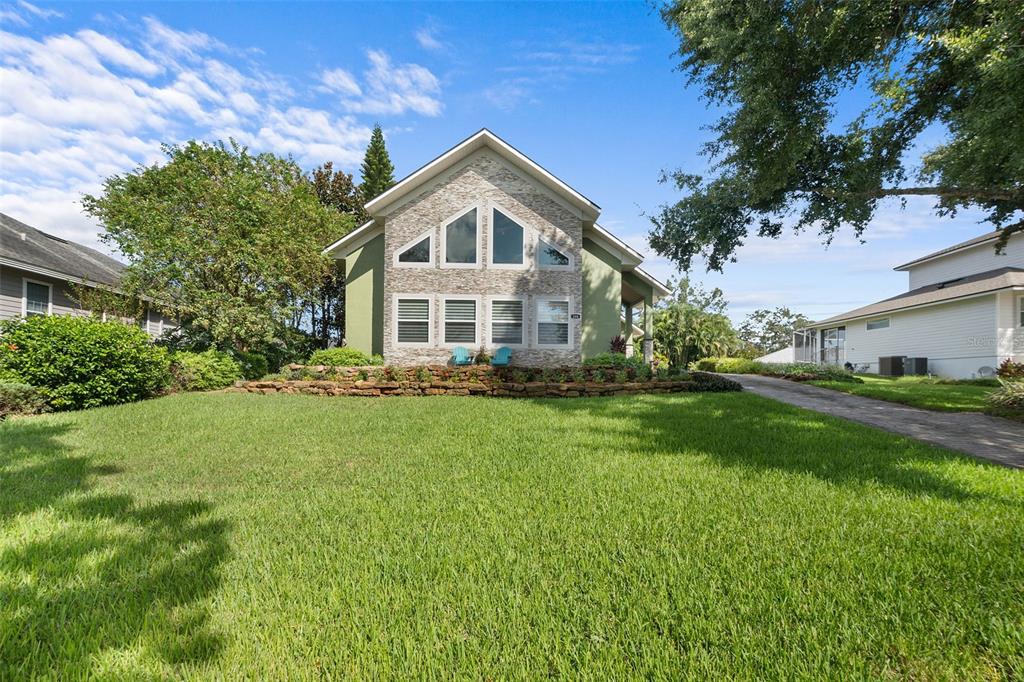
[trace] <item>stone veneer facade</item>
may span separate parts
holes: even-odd
[[[580,318],[570,320],[570,345],[564,349],[538,348],[536,342],[536,298],[562,296],[570,299],[570,313],[579,316],[582,310],[582,216],[546,189],[489,150],[478,151],[390,212],[384,219],[384,356],[390,365],[445,364],[453,346],[443,344],[443,298],[445,294],[477,296],[477,347],[486,346],[492,353],[495,347],[490,342],[490,296],[524,297],[524,346],[513,348],[513,364],[540,367],[565,367],[579,364],[581,339]],[[571,270],[546,270],[529,267],[534,251],[530,247],[522,269],[495,268],[488,265],[492,206],[498,208],[527,228],[526,243],[532,243],[530,231],[554,245],[571,258]],[[431,345],[413,347],[395,344],[394,308],[396,295],[421,294],[432,296],[433,325]],[[476,267],[444,267],[441,248],[444,226],[475,205],[481,213],[477,224],[480,232]],[[433,267],[396,267],[395,252],[429,230],[433,230]]]

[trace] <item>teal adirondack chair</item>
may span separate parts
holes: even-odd
[[[470,353],[466,348],[459,346],[452,349],[452,364],[458,366],[471,365],[473,361]]]
[[[492,366],[497,367],[504,367],[509,365],[511,360],[512,350],[507,347],[501,347],[496,350],[491,362]]]

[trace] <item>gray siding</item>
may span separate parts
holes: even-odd
[[[71,286],[65,281],[6,266],[0,266],[0,319],[8,319],[21,316],[23,311],[23,304],[24,280],[27,279],[51,285],[52,314],[60,314],[87,315],[86,311],[81,310],[72,298]]]

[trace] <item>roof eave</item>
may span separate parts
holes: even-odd
[[[595,221],[600,213],[600,207],[590,200],[490,131],[484,128],[408,175],[388,190],[369,202],[365,206],[366,211],[372,215],[380,215],[407,194],[421,186],[437,175],[485,146],[493,149],[511,161],[521,166],[541,181],[546,186],[580,211],[581,216],[584,220]]]

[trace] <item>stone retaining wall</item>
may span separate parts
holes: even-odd
[[[687,378],[619,382],[575,381],[512,381],[509,376],[514,370],[496,372],[487,366],[460,368],[436,366],[407,368],[374,367],[334,368],[310,367],[310,372],[330,375],[331,379],[307,379],[238,381],[227,392],[270,394],[274,393],[372,397],[437,395],[511,397],[580,397],[626,395],[645,393],[695,392],[741,390],[738,383],[706,373],[694,372]],[[306,369],[299,366],[291,366],[292,371]]]
[[[235,386],[226,390],[230,392],[304,394],[338,396],[396,396],[447,395],[464,396],[473,395],[503,397],[570,397],[624,395],[646,393],[690,392],[703,390],[697,382],[686,380],[655,380],[644,382],[614,383],[560,383],[530,382],[522,383],[500,382],[487,383],[476,381],[377,381],[372,379],[351,381],[294,380],[284,381],[258,381],[236,382]]]

